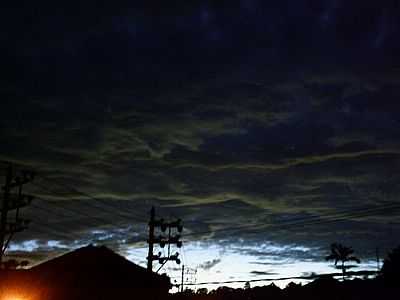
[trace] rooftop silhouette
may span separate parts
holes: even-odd
[[[26,287],[26,293],[33,293],[39,295],[41,300],[50,299],[101,299],[114,299],[114,297],[127,297],[134,294],[144,296],[148,299],[157,299],[167,294],[171,286],[169,278],[165,275],[161,275],[148,271],[144,268],[137,265],[121,256],[104,246],[96,247],[98,246],[89,245],[52,259],[36,266],[28,270],[9,272],[7,276],[3,277],[1,289],[5,294],[10,286],[15,286],[19,288]],[[25,285],[26,281],[30,282],[29,286]]]

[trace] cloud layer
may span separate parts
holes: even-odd
[[[100,240],[111,245],[144,245],[149,206],[155,205],[161,215],[182,217],[189,240],[208,239],[223,244],[237,244],[238,237],[255,246],[271,240],[283,243],[322,247],[336,240],[352,243],[368,254],[379,244],[383,248],[394,247],[399,230],[399,220],[392,210],[375,211],[369,216],[357,216],[358,207],[384,207],[397,202],[400,148],[398,59],[393,55],[398,49],[398,7],[393,2],[379,8],[371,1],[354,4],[342,1],[302,1],[272,5],[254,1],[240,1],[236,4],[214,4],[207,2],[153,10],[144,4],[129,8],[114,6],[110,13],[96,21],[83,5],[74,23],[47,7],[40,22],[32,22],[32,32],[22,33],[27,21],[13,26],[2,54],[8,61],[5,67],[10,76],[2,81],[1,92],[5,95],[0,117],[0,159],[37,169],[39,176],[28,190],[39,198],[25,213],[33,220],[31,229],[15,238],[21,240],[55,240],[72,247],[76,241]],[[287,223],[312,217],[314,221],[341,216],[341,212],[352,212],[342,217],[345,221],[305,226],[280,226]],[[53,247],[38,247],[44,251],[59,250]],[[27,6],[21,13],[33,14]],[[237,226],[235,231],[217,231]],[[111,11],[108,6],[98,11]]]

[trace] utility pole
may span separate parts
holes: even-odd
[[[174,261],[178,264],[180,264],[179,253],[171,254],[170,250],[171,250],[170,246],[174,244],[179,248],[183,247],[182,246],[182,241],[180,241],[181,234],[171,235],[171,230],[176,229],[180,234],[183,229],[182,223],[180,219],[172,222],[165,222],[164,219],[159,219],[159,220],[155,218],[155,209],[156,208],[152,207],[150,212],[149,231],[149,237],[148,242],[149,246],[147,260],[147,270],[151,272],[153,271],[153,261],[158,260],[161,265],[157,272],[169,261]],[[158,244],[163,248],[168,244],[168,252],[167,256],[162,256],[161,252],[154,256],[154,245]],[[168,237],[165,237],[160,234],[157,238],[155,235],[155,229],[159,227],[164,234],[168,230]]]
[[[12,166],[8,165],[6,170],[5,179],[5,184],[3,188],[3,199],[1,209],[0,233],[0,268],[2,264],[2,260],[4,253],[3,249],[4,249],[6,235],[7,219],[8,209],[8,205],[10,194],[12,178]]]
[[[378,274],[380,271],[380,262],[379,253],[379,249],[377,246],[376,251],[376,255],[377,269]]]
[[[188,283],[195,284],[197,281],[197,269],[189,268],[186,267],[185,270],[187,276],[186,281]]]
[[[184,289],[184,273],[185,267],[186,266],[182,265],[182,269],[181,280],[181,293],[183,293]]]
[[[7,167],[5,177],[5,184],[2,188],[3,194],[0,217],[1,217],[0,224],[0,269],[2,266],[3,258],[6,250],[11,240],[15,233],[20,232],[26,229],[30,221],[19,217],[19,210],[32,202],[33,196],[22,194],[22,186],[34,180],[34,173],[29,171],[23,171],[19,176],[14,176],[13,166],[10,163]],[[15,221],[10,222],[8,219],[8,215],[10,211],[15,211]],[[18,188],[18,194],[13,194],[11,193],[14,188]]]
[[[191,285],[195,284],[197,282],[196,277],[197,273],[197,269],[195,269],[182,265],[181,276],[181,283],[174,286],[178,288],[182,294],[184,291],[184,287],[185,283]]]
[[[155,222],[155,209],[156,208],[152,207],[150,212],[149,231],[149,238],[148,242],[149,246],[148,252],[147,263],[147,270],[151,272],[152,270],[154,242],[154,238]]]

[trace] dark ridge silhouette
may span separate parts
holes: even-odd
[[[28,270],[3,273],[0,284],[0,289],[3,294],[7,294],[12,286],[16,289],[24,288],[25,292],[34,294],[42,300],[53,299],[61,300],[74,299],[126,299],[134,295],[139,298],[154,299],[162,299],[166,297],[171,286],[167,276],[149,272],[145,269],[133,263],[103,246],[99,247],[89,245],[43,263]]]

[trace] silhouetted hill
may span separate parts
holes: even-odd
[[[118,284],[128,281],[134,285],[136,281],[132,280],[132,274],[136,279],[140,278],[140,287],[154,285],[154,281],[160,281],[168,279],[155,273],[150,273],[144,268],[133,263],[104,246],[98,247],[90,245],[89,246],[81,248],[50,260],[36,266],[31,269],[34,274],[40,276],[47,276],[53,279],[63,273],[63,280],[71,276],[75,278],[84,277],[90,274],[94,278],[101,280],[101,277],[113,274],[113,281]]]
[[[40,264],[25,272],[23,277],[18,275],[23,273],[14,273],[14,276],[8,276],[9,280],[12,278],[13,286],[18,286],[18,277],[20,282],[19,286],[25,286],[23,282],[30,282],[27,293],[30,294],[36,294],[41,300],[54,299],[60,300],[83,299],[87,300],[94,299],[109,299],[128,298],[134,295],[149,299],[161,299],[166,297],[170,287],[170,281],[167,276],[149,272],[145,269],[133,263],[104,246],[100,247],[89,245]],[[5,292],[10,286],[10,281],[2,281],[0,284]]]

